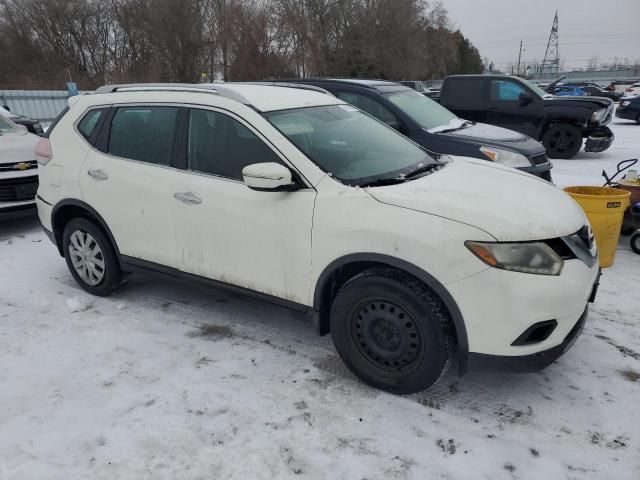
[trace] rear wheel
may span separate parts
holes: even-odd
[[[108,296],[122,284],[123,275],[114,248],[102,230],[90,221],[84,218],[75,218],[66,224],[63,234],[63,250],[66,262],[70,271],[77,282],[84,290],[95,295]]]
[[[413,278],[395,270],[375,269],[360,274],[348,281],[339,291],[333,303],[331,314],[331,330],[334,343],[342,359],[355,375],[371,386],[397,394],[409,394],[424,390],[437,381],[446,370],[452,355],[453,343],[449,318],[446,308],[438,297]]]
[[[556,125],[548,129],[543,136],[542,141],[545,147],[547,154],[550,158],[563,159],[569,159],[576,155],[581,149],[583,141],[582,135],[579,129],[571,125],[565,124]]]

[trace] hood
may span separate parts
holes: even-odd
[[[615,103],[611,99],[603,97],[581,96],[557,96],[553,97],[544,98],[545,104],[556,105],[560,103],[565,104],[572,104],[577,106],[590,107],[594,110],[601,108],[607,108]]]
[[[36,160],[35,149],[40,138],[27,132],[16,132],[0,135],[0,163],[10,163],[28,161]]]
[[[544,146],[529,136],[515,131],[487,124],[479,123],[475,123],[468,127],[462,129],[439,134],[441,135],[465,141],[480,146],[492,146],[498,148],[504,148],[528,155],[533,155],[545,152]]]
[[[380,202],[446,218],[482,229],[499,241],[525,241],[549,239],[573,234],[586,224],[585,214],[575,201],[560,189],[531,175],[486,161],[457,157],[453,157],[452,161],[444,168],[432,174],[404,183],[380,187],[366,188],[367,192]]]

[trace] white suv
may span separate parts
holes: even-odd
[[[394,393],[416,392],[434,384],[457,352],[461,374],[470,369],[530,370],[545,367],[564,352],[581,331],[599,274],[597,254],[585,215],[576,203],[558,188],[527,174],[481,160],[432,156],[394,130],[336,98],[314,87],[238,84],[202,85],[143,85],[103,87],[94,94],[74,98],[39,147],[41,181],[37,200],[40,220],[79,284],[90,293],[107,296],[121,285],[126,272],[142,268],[203,281],[311,313],[319,334],[331,333],[342,360],[365,382]]]

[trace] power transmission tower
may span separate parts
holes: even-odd
[[[543,78],[547,74],[553,77],[557,77],[559,68],[559,48],[558,25],[558,12],[556,11],[553,24],[549,38],[545,55],[542,66],[542,74]]]

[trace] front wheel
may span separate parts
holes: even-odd
[[[449,316],[441,300],[414,278],[394,270],[374,269],[360,274],[348,281],[339,291],[332,305],[330,322],[333,341],[340,356],[353,373],[366,383],[376,388],[397,394],[411,394],[428,388],[444,374],[452,356],[453,344]]]
[[[66,225],[63,234],[63,250],[66,262],[71,273],[79,285],[89,293],[100,296],[108,296],[122,284],[123,275],[115,251],[109,240],[102,230],[90,221],[84,218],[75,218]]]
[[[548,157],[556,159],[569,159],[576,155],[582,147],[583,140],[582,135],[579,129],[571,125],[565,124],[561,124],[550,127],[543,135],[542,142],[545,147]]]

